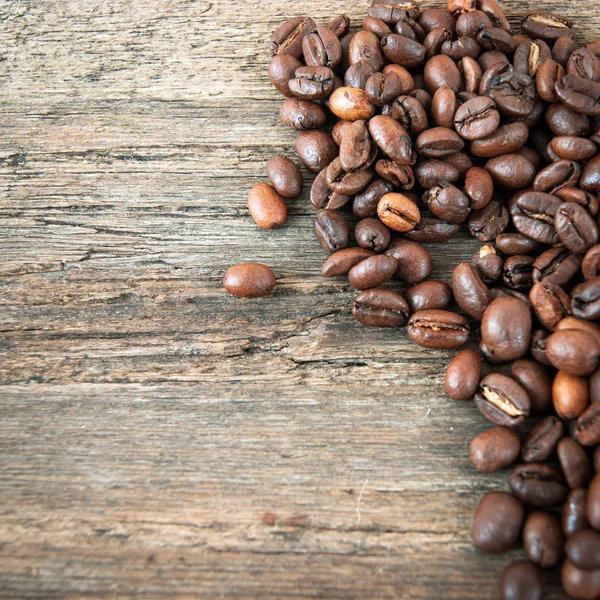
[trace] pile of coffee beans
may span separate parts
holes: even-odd
[[[287,20],[272,33],[269,78],[286,100],[279,111],[282,123],[297,130],[296,153],[306,168],[316,174],[309,198],[315,209],[314,233],[328,256],[321,271],[324,277],[346,276],[358,293],[351,311],[359,323],[380,327],[406,327],[410,340],[426,348],[454,350],[467,345],[473,332],[481,333],[477,350],[462,350],[450,361],[444,387],[454,401],[473,400],[478,410],[494,426],[471,441],[471,461],[483,474],[512,467],[508,480],[510,491],[485,494],[476,510],[471,531],[475,545],[484,552],[501,553],[523,544],[528,560],[510,563],[499,582],[502,599],[541,599],[543,583],[540,569],[561,568],[563,588],[572,598],[600,598],[600,323],[600,256],[599,233],[600,153],[600,41],[585,45],[576,42],[573,24],[561,15],[530,9],[521,19],[521,31],[515,33],[495,0],[448,0],[448,9],[424,9],[407,0],[373,0],[359,30],[351,29],[348,17],[340,16],[321,26],[305,15]],[[287,216],[285,199],[299,196],[303,178],[295,162],[278,155],[266,165],[270,184],[255,185],[249,196],[249,212],[261,228],[282,226]],[[462,223],[482,245],[468,261],[455,266],[451,286],[432,279],[432,258],[424,243],[443,243],[457,234]],[[276,284],[272,271],[262,264],[232,266],[223,281],[228,292],[251,297],[269,294]],[[398,280],[408,285],[403,296],[389,283]],[[461,312],[449,310],[454,300]]]

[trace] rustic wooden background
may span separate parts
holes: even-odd
[[[318,274],[324,257],[313,239],[308,194],[290,203],[291,218],[281,231],[259,232],[246,213],[246,192],[264,178],[264,163],[272,154],[292,154],[294,133],[278,123],[279,98],[266,79],[268,33],[285,17],[304,12],[320,18],[347,12],[357,24],[367,7],[365,0],[305,0],[297,6],[282,0],[19,0],[0,3],[0,596],[18,598],[135,597],[152,598],[433,598],[484,599],[496,597],[496,580],[509,557],[485,557],[470,546],[470,517],[482,492],[506,487],[505,474],[477,476],[467,459],[470,438],[488,427],[471,403],[454,404],[443,396],[442,379],[449,354],[421,350],[408,342],[405,332],[362,328],[348,314],[354,293],[344,281],[324,281]],[[244,260],[259,260],[273,266],[280,283],[273,298],[246,302],[226,295],[219,285],[226,266]],[[600,10],[590,1],[533,3],[585,19],[585,38],[600,34]],[[452,264],[470,255],[476,245],[465,237],[434,250],[436,275],[448,281]],[[516,16],[525,8],[521,1],[506,1],[506,10]],[[550,598],[562,597],[550,575]]]

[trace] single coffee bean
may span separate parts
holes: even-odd
[[[394,186],[406,190],[410,190],[414,185],[414,174],[410,166],[406,165],[400,165],[390,160],[382,160],[384,159],[376,161],[375,168],[377,174],[387,181],[389,181]]]
[[[416,68],[423,65],[426,51],[424,46],[417,42],[408,38],[395,34],[388,34],[382,38],[380,42],[383,52],[390,62],[401,65],[407,68]]]
[[[327,181],[327,168],[318,174],[311,187],[310,198],[311,204],[318,209],[325,209],[338,210],[350,202],[352,196],[339,194],[330,188]]]
[[[421,156],[431,158],[441,158],[449,156],[461,150],[464,146],[464,142],[456,132],[450,129],[439,127],[435,127],[421,133],[417,139],[415,145],[417,153]]]
[[[589,405],[589,392],[587,380],[584,378],[571,375],[559,371],[554,378],[552,390],[553,402],[555,410],[560,417],[565,420],[569,420],[576,419],[581,416]]]
[[[555,228],[561,242],[570,250],[577,253],[584,253],[598,242],[599,236],[598,226],[587,210],[578,204],[571,202],[566,202],[561,204],[556,213],[555,220]]]
[[[469,232],[481,242],[489,242],[493,240],[500,234],[505,231],[509,221],[509,213],[503,205],[493,199],[483,208],[472,212],[468,220]]]
[[[332,18],[328,25],[328,26],[334,33],[338,38],[342,38],[348,33],[350,25],[350,20],[348,16],[344,15],[340,15],[340,16]]]
[[[509,190],[516,190],[526,188],[532,185],[536,175],[535,166],[528,160],[518,154],[505,154],[491,159],[485,164],[485,168],[490,174],[495,184]]]
[[[555,40],[561,36],[573,37],[574,33],[572,29],[573,23],[565,18],[545,10],[530,10],[521,20],[521,27],[525,33],[534,39]]]
[[[592,477],[592,467],[589,459],[583,447],[576,441],[569,437],[561,439],[557,447],[557,451],[562,471],[570,489],[574,489],[587,486]]]
[[[450,183],[457,183],[460,178],[460,172],[456,166],[445,161],[431,159],[418,162],[415,167],[415,176],[418,182],[423,188],[428,189],[439,185],[444,181]]]
[[[451,88],[445,87],[437,90],[433,96],[431,110],[432,117],[435,124],[440,127],[450,128],[454,126],[454,115],[458,106],[457,103],[456,93]]]
[[[353,121],[362,119],[367,120],[371,118],[375,113],[375,106],[369,99],[365,91],[359,88],[341,87],[333,92],[329,100],[329,108],[338,118]]]
[[[597,402],[592,404],[583,412],[579,416],[575,430],[575,435],[578,442],[584,446],[592,446],[600,443],[600,403]]]
[[[541,324],[550,331],[554,331],[559,323],[563,319],[571,314],[571,305],[570,298],[561,287],[549,282],[540,282],[533,285],[530,291],[529,297],[536,315]]]
[[[600,345],[600,325],[595,323],[574,317],[568,316],[561,320],[556,327],[557,330],[571,330],[569,329],[581,330],[593,336]]]
[[[236,296],[247,298],[254,298],[269,295],[276,285],[276,279],[271,269],[263,264],[257,263],[242,263],[230,267],[226,272],[222,281],[223,286],[226,291]]]
[[[317,211],[316,217],[313,223],[314,232],[323,250],[329,254],[332,254],[347,247],[348,245],[350,232],[348,223],[344,217],[339,213],[335,211],[326,209],[322,209]]]
[[[550,149],[558,158],[573,161],[586,161],[594,157],[598,153],[598,148],[594,142],[584,138],[573,136],[559,136],[552,139],[550,143]]]
[[[575,317],[586,320],[595,320],[600,318],[600,276],[586,281],[576,286],[571,292],[572,306],[572,312]]]
[[[369,31],[373,33],[380,39],[386,35],[392,33],[392,31],[388,25],[385,22],[378,18],[370,16],[368,16],[363,19],[362,24],[362,29]]]
[[[364,88],[369,100],[378,106],[382,106],[393,101],[399,96],[411,91],[405,88],[401,79],[395,72],[391,71],[387,74],[383,73],[374,73],[367,81]]]
[[[523,443],[522,454],[523,461],[527,463],[543,462],[549,460],[553,455],[556,449],[558,442],[563,438],[564,432],[564,427],[562,421],[553,416],[548,416],[535,426]]]
[[[320,130],[300,131],[296,140],[296,150],[299,157],[305,166],[314,173],[318,173],[327,167],[336,157],[338,153],[338,148],[331,136]]]
[[[314,31],[305,35],[302,43],[302,47],[305,63],[309,66],[322,66],[334,68],[341,62],[342,56],[342,48],[337,35],[330,27],[317,27]]]
[[[595,117],[600,116],[600,83],[579,76],[574,74],[568,74],[556,82],[555,89],[559,99],[568,107],[575,111],[586,115]]]
[[[511,375],[525,390],[530,395],[532,412],[539,413],[545,412],[551,406],[552,400],[552,382],[553,378],[549,370],[543,365],[536,361],[528,359],[519,359],[512,364],[511,371]]]
[[[425,60],[428,61],[433,57],[441,53],[444,44],[452,39],[452,33],[442,27],[436,27],[427,34],[422,43],[426,51],[425,54]]]
[[[504,254],[509,256],[520,255],[530,255],[539,253],[543,246],[542,244],[523,235],[518,233],[505,233],[498,235],[495,241],[498,249]]]
[[[580,531],[586,530],[589,526],[587,521],[586,510],[586,498],[587,490],[583,488],[579,488],[571,491],[563,507],[562,520],[562,529],[565,536],[568,537],[573,535]]]
[[[347,172],[351,172],[369,167],[374,162],[376,154],[376,149],[373,149],[370,135],[366,123],[362,119],[348,124],[342,131],[339,155],[341,166]]]
[[[600,474],[596,474],[588,489],[586,513],[588,522],[596,531],[600,531]]]
[[[581,206],[587,210],[592,217],[596,217],[600,209],[600,203],[595,195],[580,189],[571,187],[567,187],[565,186],[553,193],[564,202],[572,202]]]
[[[404,95],[395,99],[391,106],[391,116],[396,120],[411,134],[417,136],[428,128],[428,119],[426,111],[418,100],[410,96]]]
[[[571,563],[579,569],[588,571],[600,569],[600,533],[590,529],[576,532],[566,540],[565,550],[567,557]]]
[[[567,74],[574,74],[597,82],[600,81],[600,61],[596,55],[588,48],[581,48],[574,51],[570,56],[567,62],[566,68]]]
[[[483,282],[488,284],[498,280],[502,274],[503,264],[503,260],[494,246],[487,244],[483,246],[472,255],[471,262],[479,274]]]
[[[503,281],[508,287],[515,290],[528,291],[531,287],[533,283],[533,264],[535,261],[535,257],[515,255],[510,257],[505,261],[503,271]]]
[[[548,45],[542,40],[532,40],[527,38],[517,45],[513,59],[515,69],[519,72],[527,75],[532,78],[536,77],[538,71],[542,64],[552,58],[551,51]]]
[[[581,267],[582,274],[586,280],[594,279],[600,275],[600,245],[596,245],[588,250],[583,259]]]
[[[413,2],[402,0],[373,0],[372,5],[367,11],[367,14],[380,19],[389,25],[394,25],[402,18],[408,17],[412,19],[417,17],[420,10],[419,5]]]
[[[532,320],[530,312],[526,304],[514,298],[507,298],[495,299],[487,308],[483,316],[481,328],[482,339],[491,355],[498,361],[511,362],[525,355],[530,345]]]
[[[570,37],[565,35],[558,37],[552,48],[552,55],[553,59],[564,67],[565,67],[570,56],[577,48],[576,42]]]
[[[517,466],[511,472],[508,480],[511,490],[515,497],[525,504],[538,507],[551,507],[563,503],[568,494],[568,488],[564,485],[561,473],[556,469],[548,465],[536,463],[530,463]]]
[[[534,191],[528,191],[517,194],[511,208],[513,224],[519,232],[529,238],[544,244],[556,243],[558,239],[554,224],[556,214],[561,204],[560,199],[552,195]]]
[[[436,216],[448,222],[456,223],[460,223],[465,221],[469,214],[469,199],[458,188],[451,184],[441,182],[439,186],[434,187],[425,192],[423,199],[430,211]]]
[[[472,167],[467,172],[465,178],[465,184],[464,191],[470,202],[470,207],[474,210],[478,210],[483,208],[488,205],[492,198],[494,187],[492,179],[488,172],[479,167]]]
[[[376,179],[354,197],[353,204],[353,213],[359,218],[365,218],[377,216],[377,206],[381,197],[393,190],[393,186],[390,182],[380,179]]]
[[[282,156],[275,156],[268,161],[266,167],[267,175],[272,185],[280,196],[287,198],[296,198],[301,194],[303,187],[303,182],[302,175],[299,168],[294,162],[287,158]]]
[[[472,350],[463,350],[457,354],[448,366],[445,377],[445,392],[454,400],[460,401],[469,399],[475,394],[480,380],[482,365],[481,358],[478,353]]]
[[[504,570],[500,579],[500,600],[542,600],[543,596],[543,580],[539,571],[531,562],[525,561],[513,561]]]
[[[285,54],[299,59],[302,54],[302,44],[305,36],[316,29],[316,23],[309,17],[301,16],[292,18],[286,21],[275,30],[271,37],[270,46],[271,54],[274,56]]]
[[[441,54],[449,56],[453,61],[459,61],[466,57],[476,59],[481,52],[481,48],[477,41],[470,38],[459,38],[454,41],[448,40],[443,43],[441,49]]]
[[[348,278],[351,285],[358,290],[365,290],[375,288],[391,279],[397,268],[397,262],[394,257],[383,255],[375,255],[364,260],[353,267],[348,274]]]
[[[480,31],[477,36],[477,42],[484,48],[488,50],[498,50],[506,54],[514,52],[516,45],[510,33],[500,28],[491,27]]]
[[[333,277],[341,275],[347,275],[350,269],[367,258],[374,256],[374,252],[364,248],[346,248],[336,252],[328,257],[322,268],[322,277]]]
[[[600,596],[600,570],[583,570],[576,567],[568,560],[564,561],[561,573],[561,580],[563,588],[570,598],[593,600]]]
[[[428,32],[435,28],[440,27],[452,32],[454,31],[456,22],[455,19],[448,10],[445,9],[429,8],[422,11],[418,19],[419,23],[426,32]]]
[[[452,292],[450,286],[443,281],[429,280],[418,283],[409,288],[405,295],[412,313],[424,310],[444,310],[449,306],[452,300]]]
[[[365,58],[349,67],[344,76],[344,86],[351,88],[355,88],[365,90],[368,81],[377,71],[373,63],[369,60]]]
[[[556,566],[562,560],[564,538],[559,521],[552,515],[545,512],[537,511],[532,513],[526,518],[523,530],[523,541],[525,550],[529,559],[534,563],[544,568],[550,568]]]
[[[434,94],[437,89],[444,87],[449,87],[456,93],[460,92],[463,88],[463,84],[461,75],[455,62],[448,56],[442,55],[438,55],[429,59],[425,65],[424,74],[426,87],[430,94]]]
[[[430,277],[433,271],[433,263],[431,255],[427,249],[419,243],[400,238],[396,238],[390,244],[385,253],[390,256],[392,256],[398,261],[398,265],[395,275],[396,278],[411,284],[421,282]]]
[[[454,125],[457,131],[464,139],[471,140],[475,140],[487,138],[495,132],[500,124],[500,116],[495,107],[495,102],[490,98],[482,96],[473,99],[460,106],[455,115],[454,120]]]
[[[596,194],[600,193],[600,154],[589,161],[584,168],[580,180],[580,187],[585,191]]]
[[[251,190],[248,197],[248,207],[250,214],[257,225],[263,229],[272,229],[280,226],[284,224],[287,218],[287,207],[283,199],[271,185],[265,184],[257,184]]]
[[[329,96],[334,89],[335,81],[335,74],[329,67],[312,67],[308,66],[298,68],[295,73],[295,78],[289,81],[289,88],[293,95],[304,100],[320,100]]]
[[[399,165],[405,165],[414,164],[416,157],[413,152],[411,139],[406,130],[396,121],[392,117],[379,115],[372,118],[369,123],[369,131],[374,141],[384,154]]]
[[[559,370],[569,375],[581,377],[590,375],[598,369],[600,362],[600,346],[594,336],[582,330],[572,329],[557,331],[547,338],[546,345],[546,356],[553,366]]]
[[[411,230],[418,224],[421,219],[420,212],[416,204],[405,196],[397,193],[390,193],[383,196],[379,201],[377,210],[380,220],[391,229],[395,231],[406,232]]]
[[[454,297],[461,308],[469,315],[478,320],[482,319],[486,309],[492,300],[489,288],[485,284],[481,279],[476,269],[471,263],[463,262],[455,267],[452,277],[452,289]]]
[[[325,124],[326,120],[326,116],[325,112],[321,106],[313,102],[296,98],[290,98],[281,106],[280,113],[280,118],[285,125],[292,127],[299,131],[322,128]]]
[[[456,224],[447,223],[439,219],[428,217],[422,217],[418,225],[413,230],[409,231],[404,234],[404,238],[421,243],[443,243],[454,237],[459,232],[459,226]]]
[[[355,229],[355,237],[359,246],[372,250],[378,253],[384,251],[389,245],[391,238],[391,234],[389,230],[379,219],[371,218],[360,220]]]
[[[359,192],[365,188],[374,176],[374,171],[370,168],[366,168],[361,170],[348,173],[343,168],[339,157],[333,160],[326,169],[326,177],[327,185],[336,193],[350,196]]]
[[[408,334],[410,339],[418,345],[428,348],[449,350],[459,348],[467,343],[469,336],[469,328],[467,320],[462,316],[451,312],[439,310],[423,310],[412,315],[408,324]]]
[[[477,407],[488,420],[496,425],[513,428],[524,422],[530,412],[531,402],[527,392],[517,383],[509,377],[498,373],[494,373],[485,377],[480,383],[475,398],[475,403]]]
[[[513,463],[518,457],[520,449],[520,442],[518,436],[511,430],[505,427],[495,427],[484,432],[472,440],[470,448],[470,454],[471,462],[479,472],[486,473],[497,471],[507,467]]]
[[[375,71],[380,71],[383,67],[384,62],[379,38],[373,33],[366,30],[361,30],[354,35],[350,42],[348,50],[349,64],[353,65],[363,60],[367,60],[373,64]]]
[[[283,95],[291,99],[294,95],[289,88],[289,82],[295,78],[295,73],[298,68],[302,67],[302,63],[295,57],[287,54],[283,54],[274,57],[269,66],[268,73],[273,86]]]
[[[510,494],[502,492],[490,492],[483,496],[475,512],[472,525],[472,536],[474,544],[478,549],[488,553],[496,554],[508,551],[514,547],[520,535],[524,517],[524,510],[519,501]]]
[[[565,76],[565,70],[559,63],[552,60],[548,60],[540,65],[535,78],[536,84],[536,89],[540,97],[547,102],[558,102],[558,97],[555,87],[557,81],[561,79]]]
[[[469,147],[470,151],[476,156],[484,158],[492,158],[515,153],[522,148],[527,141],[529,134],[529,128],[525,123],[519,122],[499,126],[493,133],[491,133],[488,137],[471,141]]]
[[[551,366],[550,363],[546,357],[546,340],[549,334],[546,330],[541,329],[533,332],[531,338],[530,351],[535,360],[547,366]]]
[[[410,314],[408,305],[405,299],[400,295],[389,290],[371,289],[362,292],[357,296],[353,304],[352,312],[356,320],[365,325],[379,327],[400,327],[405,325],[408,320]]]
[[[560,286],[567,284],[579,271],[581,263],[581,256],[573,253],[561,246],[550,249],[542,253],[536,260],[534,264],[533,278],[536,283],[541,281],[553,283]]]
[[[481,67],[475,59],[468,56],[465,56],[458,64],[459,70],[463,78],[465,90],[471,93],[478,94],[483,72]]]
[[[480,10],[469,11],[459,15],[456,22],[456,35],[460,37],[466,37],[475,38],[480,30],[494,26],[494,24],[486,14]]]
[[[533,186],[534,190],[539,192],[554,193],[563,187],[576,186],[580,177],[581,169],[578,163],[568,160],[557,160],[550,165],[539,172],[534,181]]]

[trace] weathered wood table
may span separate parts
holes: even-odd
[[[320,18],[345,12],[359,21],[368,2],[344,0],[264,1],[228,0],[18,0],[0,4],[0,385],[0,596],[52,598],[100,597],[187,598],[435,598],[484,599],[496,597],[496,579],[510,557],[484,557],[470,543],[470,517],[483,491],[506,488],[506,474],[476,475],[467,457],[470,439],[488,426],[471,403],[453,403],[443,396],[442,379],[450,354],[422,350],[409,343],[405,332],[363,328],[351,318],[352,291],[344,281],[324,281],[319,275],[323,256],[314,239],[307,193],[290,204],[291,218],[281,231],[260,232],[246,213],[247,190],[264,179],[264,161],[275,153],[293,154],[294,133],[278,123],[280,99],[267,83],[268,33],[286,16],[303,12]],[[280,282],[271,300],[243,301],[224,294],[219,282],[228,264],[254,259],[272,265]],[[590,1],[534,3],[583,20],[587,40],[600,35],[600,9]],[[470,255],[476,244],[465,236],[443,247],[433,247],[436,275],[448,281],[452,265]],[[525,9],[523,2],[506,1],[506,10],[516,16]],[[556,578],[548,577],[549,598],[561,598]]]

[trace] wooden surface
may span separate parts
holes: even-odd
[[[285,17],[298,12],[320,17],[346,12],[359,22],[367,2],[306,0],[297,7],[281,0],[19,0],[0,4],[0,596],[14,598],[357,598],[495,598],[497,577],[510,557],[487,557],[472,549],[469,530],[472,512],[483,491],[506,488],[505,474],[476,475],[467,458],[470,439],[488,426],[471,403],[454,404],[443,395],[442,380],[449,353],[425,351],[409,343],[405,332],[361,328],[349,315],[353,294],[346,282],[320,279],[323,256],[313,237],[307,194],[289,203],[291,216],[283,230],[260,232],[246,214],[247,190],[264,179],[264,161],[276,153],[292,154],[294,133],[278,123],[279,98],[266,79],[268,34]],[[246,259],[272,265],[280,282],[273,298],[246,302],[226,295],[219,285],[226,266]],[[433,249],[437,276],[448,281],[452,264],[469,256],[477,244],[465,237]],[[600,10],[591,2],[535,2],[585,20],[587,39],[600,34]],[[548,577],[549,598],[561,598],[555,578]],[[523,11],[522,1],[504,3],[513,16]]]

